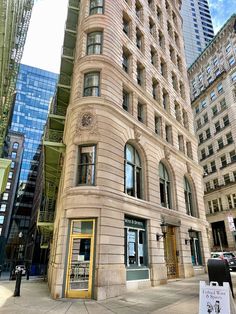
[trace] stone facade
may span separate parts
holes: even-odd
[[[212,231],[211,236],[211,248],[214,250],[220,250],[220,238],[224,249],[231,250],[235,250],[235,236],[233,230],[234,228],[230,222],[236,219],[236,155],[235,151],[236,129],[236,57],[235,14],[226,23],[215,37],[212,42],[189,69],[189,74],[191,89],[192,105],[194,112],[195,128],[199,143],[198,148],[198,157],[205,173],[203,177],[205,188],[205,194],[204,199],[206,211],[207,219],[211,226]]]
[[[103,9],[96,14],[91,13],[90,1],[81,1],[71,98],[67,112],[64,139],[66,150],[57,203],[57,208],[49,267],[49,280],[52,296],[58,298],[65,296],[70,230],[71,219],[96,218],[94,270],[92,298],[104,299],[122,294],[128,289],[159,285],[167,282],[169,277],[167,267],[168,244],[175,244],[174,257],[176,267],[174,277],[188,277],[194,275],[194,270],[204,270],[206,260],[209,256],[208,235],[203,199],[202,170],[197,161],[197,142],[194,134],[192,110],[190,104],[189,91],[181,30],[180,3],[176,1],[103,1]],[[131,216],[139,224],[145,225],[145,257],[139,248],[137,269],[144,269],[148,275],[145,279],[127,280],[130,276],[128,263],[134,263],[130,247],[126,247],[125,223]],[[94,145],[96,152],[95,165],[93,169],[94,185],[78,184],[78,165],[80,161],[80,149],[85,146]],[[127,144],[139,154],[139,171],[134,174],[136,189],[134,197],[127,187],[127,156],[125,152]],[[102,32],[102,51],[97,46],[99,53],[95,54],[88,53],[88,37],[91,32]],[[192,263],[194,257],[191,251],[194,241],[188,237],[191,227],[195,232],[202,261]],[[184,177],[190,183],[193,208],[192,213],[187,215],[184,185]],[[89,72],[99,76],[99,86],[91,87],[96,96],[88,96],[86,76]],[[169,174],[168,191],[160,191],[160,161]],[[173,232],[172,241],[157,237],[161,232],[160,225],[163,221]],[[161,194],[168,198],[170,205],[162,206]]]

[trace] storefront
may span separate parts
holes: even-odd
[[[146,221],[138,218],[129,216],[125,216],[125,254],[126,276],[126,281],[139,280],[148,280],[150,277],[148,265],[148,257],[147,238]]]

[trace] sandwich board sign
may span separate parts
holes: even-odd
[[[223,286],[219,286],[217,282],[210,282],[210,285],[206,285],[205,281],[200,281],[200,291],[199,310],[199,314],[236,314],[235,310],[234,303],[231,292],[230,287],[228,282],[223,282]]]

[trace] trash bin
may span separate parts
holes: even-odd
[[[220,286],[223,286],[223,282],[228,282],[230,286],[233,298],[234,298],[233,286],[232,283],[231,276],[228,263],[227,260],[209,259],[207,264],[208,268],[208,274],[209,282],[215,281],[216,283],[217,281]]]

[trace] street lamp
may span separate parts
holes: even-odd
[[[168,230],[168,225],[164,222],[163,221],[160,225],[162,233],[163,234],[156,233],[156,241],[158,241],[162,238],[165,238],[166,234]]]

